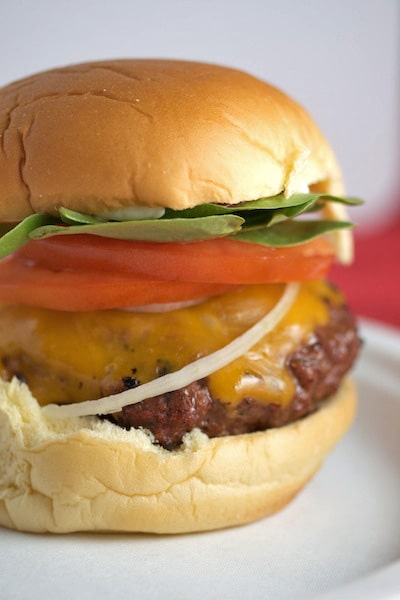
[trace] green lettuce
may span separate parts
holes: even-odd
[[[175,211],[167,208],[163,217],[155,219],[119,221],[105,221],[100,217],[83,213],[60,207],[58,211],[58,217],[42,214],[30,215],[15,227],[3,225],[3,234],[0,238],[0,259],[11,254],[30,240],[62,235],[86,234],[119,239],[161,242],[182,242],[227,237],[241,241],[277,247],[291,246],[303,243],[325,233],[354,226],[350,222],[319,219],[308,220],[303,218],[310,213],[320,211],[327,201],[342,203],[351,206],[360,205],[361,201],[355,198],[345,198],[322,194],[295,194],[287,198],[282,194],[273,197],[244,202],[233,205],[224,205],[208,203],[188,209]]]
[[[98,222],[91,224],[82,224],[70,226],[50,225],[45,225],[34,230],[30,234],[30,239],[40,239],[57,235],[80,234],[87,234],[117,239],[144,241],[171,242],[179,242],[209,239],[228,236],[240,230],[245,220],[239,216],[231,214],[218,217],[202,217],[190,219],[161,219],[118,222]]]

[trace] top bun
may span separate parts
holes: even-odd
[[[43,72],[3,87],[0,91],[0,172],[1,192],[0,221],[17,221],[34,212],[54,213],[59,206],[94,214],[129,206],[161,206],[180,210],[206,202],[233,203],[279,194],[307,191],[307,186],[318,184],[315,189],[339,195],[342,190],[340,173],[329,145],[305,110],[277,89],[243,72],[213,65],[180,61],[158,60],[116,60],[82,64]]]

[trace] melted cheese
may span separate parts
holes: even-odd
[[[189,308],[161,314],[139,314],[114,311],[70,313],[6,305],[0,309],[0,358],[5,368],[5,374],[14,373],[25,379],[41,405],[84,401],[120,391],[123,380],[133,384],[132,378],[144,383],[168,372],[175,371],[200,357],[214,352],[240,335],[271,310],[282,294],[283,286],[277,285],[245,286],[236,291]],[[242,357],[209,376],[208,382],[212,395],[223,402],[235,404],[248,397],[264,402],[284,405],[289,402],[294,392],[294,382],[285,365],[287,356],[310,337],[317,326],[326,323],[328,316],[326,301],[339,302],[341,297],[325,282],[304,283],[292,308],[277,327]]]

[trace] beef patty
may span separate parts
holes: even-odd
[[[354,318],[346,305],[329,305],[329,320],[326,325],[318,327],[310,338],[287,357],[286,366],[294,381],[294,394],[291,400],[283,406],[274,402],[262,403],[250,397],[236,404],[225,403],[212,396],[206,379],[197,381],[179,390],[146,400],[137,404],[126,406],[116,415],[105,417],[120,426],[127,429],[141,427],[150,431],[158,444],[168,449],[176,448],[181,442],[184,435],[195,428],[199,428],[210,437],[215,437],[253,432],[285,425],[309,414],[315,410],[320,402],[324,401],[337,391],[345,374],[351,367],[357,355],[360,343]],[[133,377],[126,377],[122,379],[121,390],[134,387],[140,383]]]

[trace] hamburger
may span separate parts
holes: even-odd
[[[0,89],[0,168],[2,237],[0,243],[0,525],[30,532],[110,531],[176,533],[207,530],[247,523],[275,512],[288,503],[317,471],[327,454],[350,426],[355,410],[355,390],[347,375],[360,348],[355,321],[341,292],[326,280],[332,261],[352,262],[351,224],[345,206],[359,201],[344,197],[341,174],[331,148],[305,110],[279,90],[241,71],[208,64],[158,60],[117,60],[76,65],[40,73]]]

